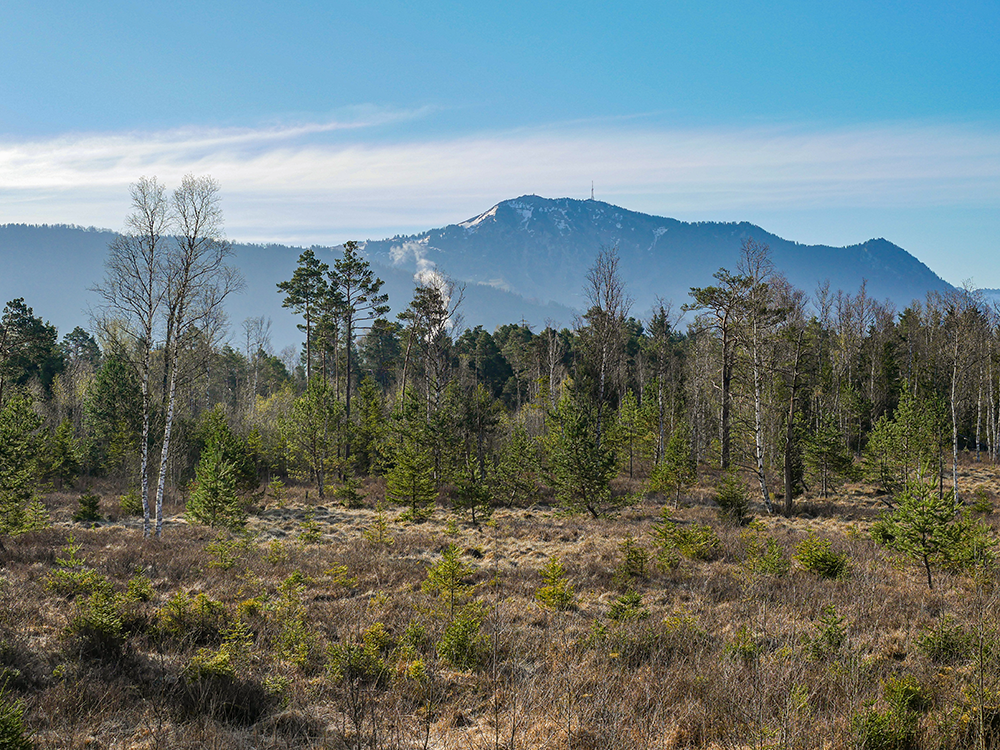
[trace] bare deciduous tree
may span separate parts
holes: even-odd
[[[150,534],[149,483],[149,440],[151,409],[150,381],[153,343],[166,287],[165,282],[166,257],[170,228],[169,205],[163,185],[154,178],[142,177],[130,187],[132,210],[126,219],[124,231],[110,244],[104,281],[92,289],[103,299],[96,320],[97,328],[116,336],[124,334],[132,345],[132,361],[140,376],[142,399],[142,432],[140,446],[140,473],[141,497],[144,515],[144,537]]]
[[[599,448],[602,440],[604,407],[607,396],[607,381],[610,374],[618,370],[618,365],[624,349],[625,323],[633,301],[626,291],[624,281],[619,270],[619,259],[616,247],[602,249],[587,273],[584,291],[590,306],[585,316],[587,323],[587,342],[586,349],[595,371],[596,382],[596,440]]]
[[[166,397],[166,414],[156,499],[156,536],[162,536],[162,508],[172,427],[174,416],[180,354],[194,344],[199,334],[217,334],[221,323],[222,303],[228,295],[242,288],[243,282],[237,270],[225,264],[232,253],[231,244],[224,239],[218,182],[212,178],[187,175],[173,195],[172,214],[176,239],[166,263],[166,285],[164,299],[167,316],[164,342]]]

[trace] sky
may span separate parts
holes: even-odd
[[[914,254],[950,283],[1000,288],[1000,2],[712,2],[689,3],[523,2],[264,2],[260,0],[153,3],[0,0],[0,223],[63,223],[119,229],[129,209],[128,185],[144,174],[176,186],[184,174],[210,174],[221,182],[228,235],[238,241],[334,245],[348,239],[381,239],[463,221],[506,199],[525,194],[579,198],[594,197],[633,210],[684,220],[749,221],[789,240],[838,246],[883,236]]]

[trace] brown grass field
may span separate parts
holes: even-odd
[[[850,485],[828,500],[805,498],[792,518],[755,511],[755,526],[741,529],[718,519],[708,478],[668,515],[683,529],[711,525],[719,544],[693,559],[675,550],[663,558],[654,530],[664,503],[651,497],[607,520],[565,515],[548,505],[496,510],[491,523],[477,526],[439,506],[430,520],[417,524],[400,521],[401,508],[388,508],[382,541],[374,539],[381,485],[366,485],[367,507],[349,511],[294,486],[280,508],[268,497],[257,498],[244,538],[183,522],[181,505],[170,506],[163,541],[144,541],[136,518],[122,516],[112,486],[96,486],[106,520],[92,527],[70,521],[80,491],[47,494],[52,528],[0,540],[0,684],[5,705],[18,704],[37,748],[820,748],[971,748],[1000,746],[1000,596],[995,571],[975,577],[942,568],[931,591],[918,564],[876,545],[866,533],[884,505],[867,486]],[[466,664],[447,654],[453,614],[448,601],[422,586],[450,544],[470,571],[460,582],[456,613],[466,607],[474,624],[465,633]],[[823,578],[790,558],[809,531],[831,542],[832,552],[846,554],[849,570],[839,579]],[[559,559],[576,597],[568,609],[551,608],[537,598],[543,565]],[[960,477],[967,496],[981,486],[992,504],[1000,487],[1000,467],[967,462]],[[786,574],[754,564],[769,538],[791,566]],[[996,506],[977,515],[996,528]],[[631,565],[625,565],[623,542],[633,539]]]

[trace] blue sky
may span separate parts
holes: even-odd
[[[1000,288],[1000,42],[1000,6],[995,2],[681,3],[229,2],[0,2],[0,222],[71,223],[118,228],[128,209],[127,184],[145,174],[176,184],[184,173],[210,173],[222,182],[229,235],[240,240],[334,244],[350,238],[380,238],[461,221],[517,194],[588,197],[592,180],[598,198],[636,210],[687,220],[746,220],[799,242],[841,245],[884,236],[918,256],[947,280]]]

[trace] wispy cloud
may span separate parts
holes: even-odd
[[[0,222],[67,222],[117,227],[127,211],[127,185],[141,175],[157,175],[170,184],[187,172],[212,174],[222,182],[230,235],[237,239],[334,242],[348,237],[380,237],[398,230],[423,228],[467,219],[502,199],[525,193],[585,197],[594,180],[599,198],[658,213],[863,207],[996,206],[1000,200],[1000,132],[988,126],[906,123],[826,129],[805,127],[686,130],[660,129],[623,122],[598,129],[589,124],[435,139],[399,136],[401,123],[425,113],[370,110],[330,121],[248,129],[186,129],[157,133],[67,135],[46,141],[0,142]],[[374,139],[372,127],[395,123],[396,140]]]

